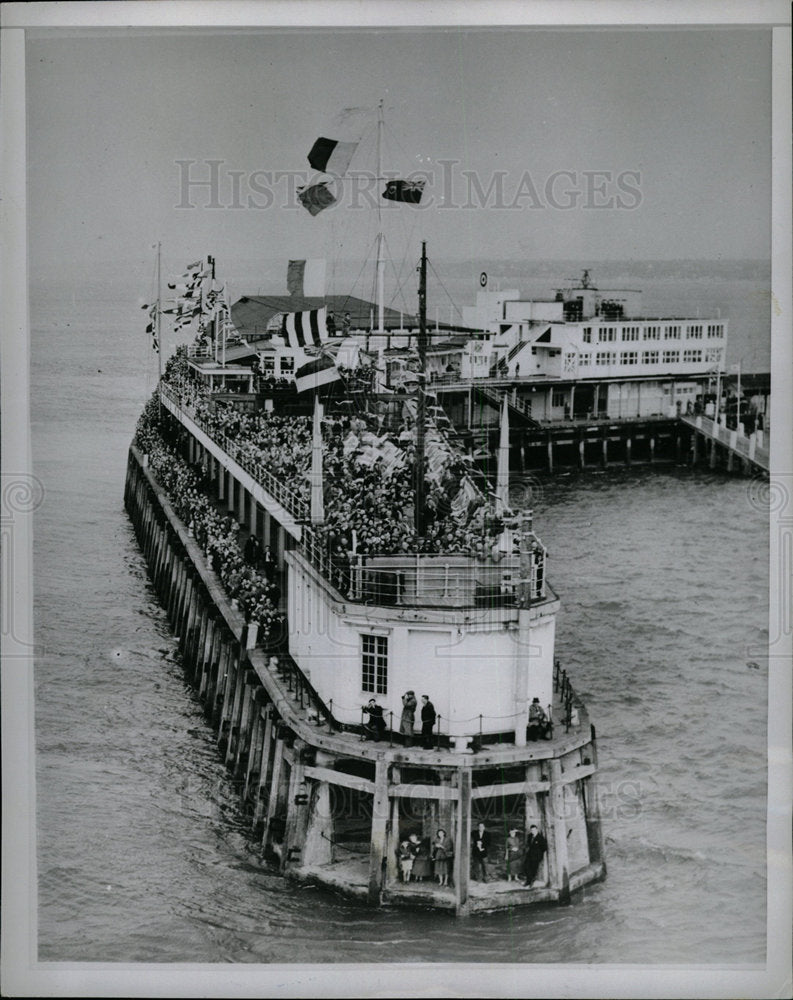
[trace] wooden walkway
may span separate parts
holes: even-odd
[[[694,431],[693,447],[695,465],[697,460],[697,443],[700,438],[710,442],[710,465],[715,465],[718,445],[726,451],[728,471],[731,471],[736,457],[751,468],[769,473],[769,451],[765,439],[762,445],[758,443],[758,438],[756,432],[748,437],[736,430],[732,430],[704,415],[681,416],[680,420]]]

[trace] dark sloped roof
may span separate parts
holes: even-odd
[[[232,307],[232,320],[236,328],[244,335],[256,328],[263,329],[272,318],[279,313],[303,311],[325,307],[334,313],[338,329],[345,313],[350,312],[351,326],[358,329],[370,329],[372,315],[377,321],[377,305],[353,296],[331,295],[323,298],[285,295],[242,296]],[[417,327],[418,321],[413,314],[404,313],[401,318],[398,310],[386,307],[384,311],[384,324],[387,329],[398,329],[403,323],[405,327]]]

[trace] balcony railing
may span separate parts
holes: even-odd
[[[326,544],[309,528],[304,528],[298,549],[329,583],[350,601],[382,607],[491,608],[514,608],[519,604],[525,591],[528,601],[542,600],[546,597],[545,568],[546,551],[535,534],[530,535],[534,545],[529,562],[529,576],[523,581],[519,555],[513,555],[478,560],[463,554],[427,554],[383,555],[328,553]]]

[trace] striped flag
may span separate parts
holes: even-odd
[[[326,355],[321,355],[296,370],[295,377],[296,388],[298,393],[318,389],[322,386],[340,380],[341,376],[332,359]]]
[[[308,155],[308,161],[315,170],[325,173],[341,176],[345,174],[357,147],[358,142],[345,142],[321,137],[316,140]]]
[[[318,346],[328,339],[326,327],[326,307],[319,309],[290,313],[285,313],[283,317],[281,333],[287,346],[303,348],[308,345]]]

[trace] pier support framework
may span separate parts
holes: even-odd
[[[197,693],[264,855],[291,877],[328,886],[373,905],[423,906],[444,909],[460,915],[544,901],[568,902],[572,891],[605,876],[605,866],[596,781],[595,729],[546,746],[486,748],[477,753],[431,752],[361,743],[356,732],[339,732],[311,712],[265,650],[250,646],[248,626],[232,606],[185,525],[179,520],[136,448],[130,450],[124,500],[156,591],[178,638],[185,673]],[[471,831],[481,819],[492,829],[523,828],[534,822],[547,836],[548,850],[534,889],[515,882],[473,882],[470,876]],[[431,839],[439,827],[446,828],[454,850],[449,888],[430,882],[400,882],[396,859],[398,844],[412,833]],[[230,481],[218,490],[233,503],[234,485]]]

